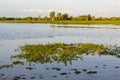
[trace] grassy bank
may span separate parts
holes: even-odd
[[[7,20],[3,21],[0,21],[2,23],[41,23],[48,24],[46,23],[51,24],[109,24],[116,25],[120,25],[120,21],[114,20],[116,21],[111,21],[107,20],[103,21],[78,21],[68,20],[54,21],[37,21],[33,20],[29,21],[25,20],[16,20],[18,21],[12,20]]]
[[[55,21],[50,23],[54,24],[107,24],[120,25],[120,21]]]

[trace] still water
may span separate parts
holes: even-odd
[[[19,77],[20,80],[25,80],[23,79],[30,80],[120,80],[120,59],[115,57],[115,56],[106,55],[101,55],[101,56],[97,54],[93,56],[94,55],[88,54],[90,55],[82,55],[83,59],[73,60],[72,63],[67,63],[67,65],[61,62],[59,63],[54,62],[52,63],[47,63],[43,64],[34,62],[28,62],[24,59],[19,59],[16,61],[20,61],[24,62],[24,65],[18,65],[10,66],[17,59],[11,59],[11,55],[20,54],[14,50],[16,49],[20,46],[27,44],[37,44],[56,43],[68,43],[66,44],[75,43],[92,43],[108,45],[116,45],[120,46],[120,26],[112,25],[66,25],[46,24],[0,24],[0,80],[11,80],[15,79]],[[6,67],[6,65],[9,65],[9,67]],[[77,73],[76,71],[78,71],[78,75]],[[92,73],[89,72],[94,72]]]

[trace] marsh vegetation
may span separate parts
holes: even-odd
[[[47,62],[51,63],[55,61],[59,63],[59,62],[63,62],[66,66],[68,61],[69,62],[70,62],[71,64],[72,60],[82,59],[81,55],[84,54],[90,54],[90,53],[94,55],[94,54],[98,53],[101,54],[105,52],[107,52],[107,47],[106,47],[103,45],[99,45],[90,43],[82,44],[83,43],[75,44],[70,44],[58,43],[54,43],[52,44],[46,44],[42,45],[44,44],[34,45],[27,45],[19,47],[18,50],[21,50],[21,53],[20,54],[11,56],[11,58],[24,58],[29,62],[39,62],[43,64],[44,63],[49,63]]]

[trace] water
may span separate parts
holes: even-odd
[[[7,65],[9,65],[16,61],[15,59],[10,59],[10,56],[13,55],[17,54],[20,52],[15,52],[15,49],[22,45],[29,44],[38,44],[43,43],[41,44],[58,42],[65,43],[87,43],[87,42],[100,44],[109,45],[116,45],[120,46],[120,26],[111,25],[70,25],[42,24],[0,24],[0,66]],[[83,59],[84,60],[73,60],[71,65],[69,62],[66,66],[63,62],[58,63],[54,62],[52,63],[48,63],[44,64],[32,62],[30,63],[28,62],[24,59],[20,59],[20,61],[24,62],[24,65],[14,65],[14,67],[5,68],[0,68],[0,80],[5,80],[3,79],[9,80],[13,80],[16,76],[21,77],[20,80],[24,79],[29,80],[33,80],[31,79],[38,80],[86,80],[120,80],[119,73],[120,75],[120,59],[115,57],[116,56],[105,55],[107,56],[103,55],[102,56],[95,54],[97,55],[91,56],[93,55],[82,55]],[[90,74],[86,73],[91,71],[95,71],[98,73]],[[76,74],[74,69],[76,69],[82,73]],[[58,71],[52,68],[54,68],[59,68],[62,70]],[[76,28],[76,27],[83,26],[87,28]],[[27,69],[27,67],[32,67],[33,69],[31,70]],[[94,28],[88,28],[88,26],[94,26]],[[65,76],[60,74],[65,73]],[[73,27],[75,26],[75,28],[71,28],[71,26]],[[83,71],[86,69],[88,71]],[[96,28],[96,27],[100,27],[101,28]],[[62,26],[67,26],[67,29],[66,27]]]

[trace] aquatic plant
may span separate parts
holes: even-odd
[[[14,80],[18,80],[22,77],[19,76],[16,76],[12,79]]]
[[[6,74],[0,74],[0,77],[4,76]]]
[[[60,73],[60,75],[67,75],[67,73],[63,72],[64,73]]]
[[[52,68],[53,70],[60,71],[62,69],[60,68],[56,67],[58,68]]]
[[[8,65],[4,65],[0,66],[0,69],[7,68],[12,68],[14,66],[11,64],[6,64]]]
[[[81,73],[81,71],[77,70],[73,73],[75,73],[77,75]]]
[[[58,76],[51,76],[55,78]]]
[[[116,69],[120,68],[120,66],[116,66],[115,68],[118,68]]]
[[[13,64],[15,65],[19,65],[17,64],[21,65],[24,65],[24,62],[18,61],[14,61]]]
[[[32,70],[34,68],[30,67],[26,67],[27,70]]]
[[[88,71],[87,74],[97,74],[97,71]]]
[[[82,59],[82,56],[80,55],[85,54],[89,54],[94,53],[92,54],[99,53],[100,55],[104,54],[103,55],[107,54],[111,55],[110,52],[111,54],[110,50],[114,50],[109,48],[101,44],[101,45],[90,43],[86,43],[82,44],[82,43],[75,44],[71,44],[57,43],[53,43],[51,44],[44,44],[32,45],[28,45],[20,46],[18,49],[18,51],[22,52],[21,53],[17,55],[12,55],[11,58],[17,58],[17,59],[21,58],[25,59],[29,62],[37,62],[42,64],[45,63],[50,63],[55,62],[55,61],[59,63],[59,62],[63,62],[66,66],[67,65],[68,61],[71,65],[73,60]],[[117,55],[117,52],[116,53]]]
[[[83,72],[86,72],[87,70],[88,69],[83,69]]]
[[[99,55],[106,55],[117,56],[115,57],[120,58],[120,46],[116,45],[109,45],[111,46],[107,46],[107,50],[100,53]]]

